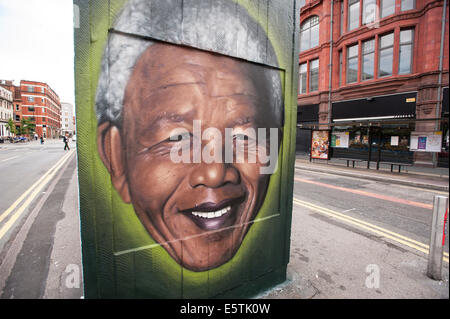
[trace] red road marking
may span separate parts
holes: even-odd
[[[402,199],[380,194],[372,193],[364,191],[351,189],[332,185],[314,181],[299,178],[295,177],[294,179],[299,182],[303,182],[317,185],[329,188],[361,195],[370,197],[384,200],[403,204],[413,206],[419,207],[431,210],[433,208],[432,204],[426,204],[418,202],[407,200]]]

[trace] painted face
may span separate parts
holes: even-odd
[[[193,120],[201,121],[202,129],[216,128],[225,136],[225,129],[230,128],[237,132],[250,129],[277,127],[271,122],[261,98],[265,89],[252,79],[258,76],[258,66],[226,57],[193,49],[165,44],[153,44],[140,58],[131,76],[125,92],[123,122],[121,130],[123,158],[129,197],[139,218],[151,236],[181,265],[193,271],[202,271],[222,265],[236,253],[264,200],[270,175],[260,175],[260,162],[253,163],[204,163],[174,163],[169,153],[179,143],[193,143]],[[188,130],[190,140],[172,140],[170,135],[178,129]],[[251,138],[246,138],[246,143],[252,143]],[[214,146],[225,147],[223,142]],[[200,141],[204,146],[209,141]]]

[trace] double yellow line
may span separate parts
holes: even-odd
[[[417,250],[428,255],[429,251],[429,246],[417,241],[388,230],[386,229],[346,215],[308,202],[303,201],[294,197],[293,203],[297,205],[319,213],[323,215],[329,216],[344,222],[358,227],[381,236],[385,237],[409,247]],[[449,254],[446,252],[444,252],[443,260],[449,264]]]
[[[4,220],[13,212],[14,212],[7,222],[0,228],[0,241],[7,232],[8,232],[17,220],[36,197],[39,193],[48,183],[56,174],[62,166],[63,166],[73,153],[73,149],[66,154],[52,167],[41,177],[26,191],[10,206],[7,210],[0,214],[0,223]],[[20,204],[24,199],[26,199],[24,203],[15,211],[15,210]]]

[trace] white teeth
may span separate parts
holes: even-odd
[[[224,209],[212,212],[192,212],[193,215],[198,217],[205,218],[209,219],[216,218],[220,217],[227,213],[231,210],[231,206],[224,208]]]

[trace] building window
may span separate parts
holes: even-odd
[[[15,117],[17,122],[21,121],[20,120],[20,116],[19,115],[15,115],[17,116]]]
[[[415,0],[402,0],[401,3],[401,11],[405,11],[415,9]]]
[[[343,34],[344,30],[344,14],[345,8],[344,1],[341,1],[340,4],[340,34]]]
[[[316,91],[318,90],[319,68],[319,60],[317,59],[310,61],[310,78],[309,85],[310,83],[309,90],[311,92]]]
[[[342,84],[342,80],[343,64],[343,54],[342,50],[340,51],[339,52],[339,86],[343,85]]]
[[[300,69],[299,88],[299,93],[302,94],[306,93],[307,79],[307,65],[308,64],[304,63],[300,65]]]
[[[374,22],[375,21],[376,11],[376,0],[363,0],[363,24],[369,24]]]
[[[34,102],[34,97],[28,97],[28,101],[30,102]]]
[[[16,111],[19,111],[20,109],[19,105],[17,103],[16,105]]]
[[[381,18],[382,18],[386,17],[395,13],[395,0],[381,0]]]
[[[361,79],[362,81],[372,79],[374,78],[374,74],[375,52],[375,41],[376,40],[372,39],[366,41],[362,43],[362,66]]]
[[[348,29],[349,31],[354,29],[358,27],[359,25],[360,4],[360,0],[349,0],[348,5]]]
[[[358,44],[352,46],[347,48],[347,83],[352,83],[357,82],[358,76],[357,78],[358,68]]]
[[[392,75],[393,65],[393,51],[394,39],[394,35],[395,34],[391,33],[380,37],[379,46],[379,76],[381,77],[388,76]]]
[[[300,52],[310,49],[319,45],[319,16],[312,16],[302,23],[300,33]]]
[[[32,86],[28,86],[28,92],[34,92],[34,87]]]
[[[42,93],[45,93],[45,88],[42,87],[41,89]]]
[[[412,72],[413,49],[414,35],[414,30],[411,29],[407,30],[400,30],[400,40],[399,63],[399,67],[398,74],[407,74]]]

